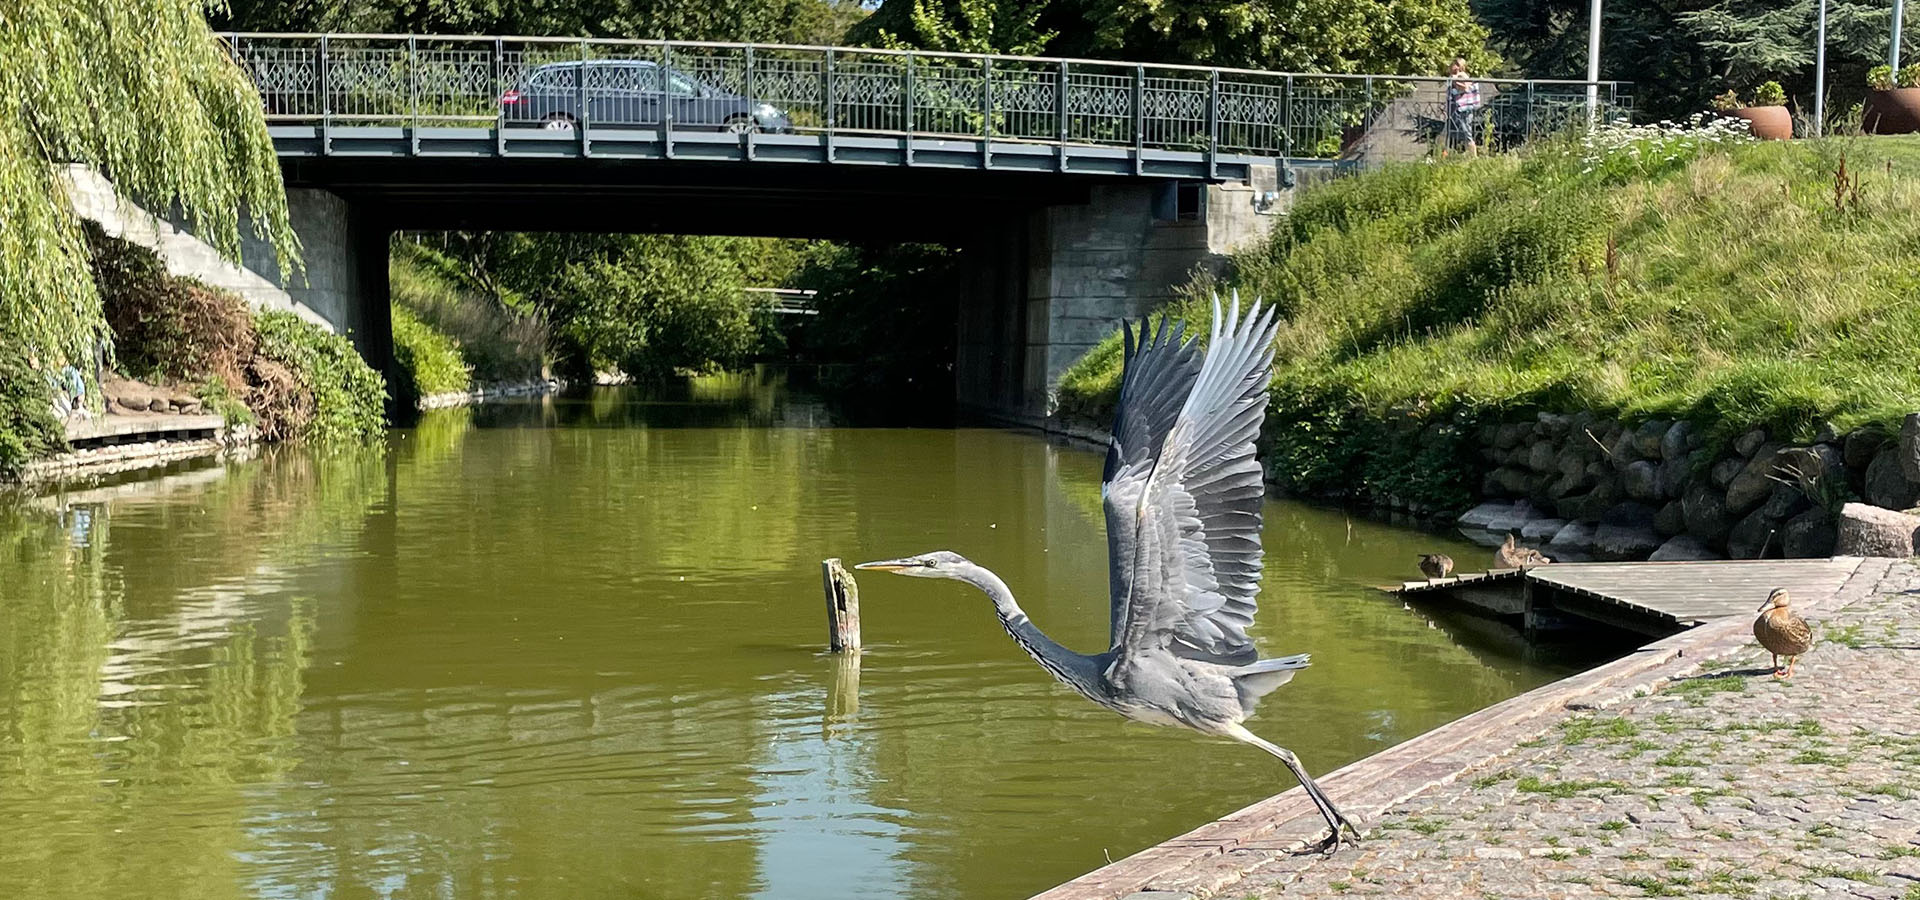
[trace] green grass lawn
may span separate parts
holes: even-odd
[[[1464,502],[1473,461],[1465,451],[1477,425],[1543,410],[1590,410],[1619,418],[1687,417],[1724,436],[1762,425],[1787,438],[1807,439],[1823,426],[1891,425],[1920,407],[1920,138],[1854,137],[1818,141],[1721,143],[1643,133],[1603,151],[1569,140],[1517,156],[1399,165],[1313,188],[1266,243],[1238,255],[1222,284],[1192,283],[1171,312],[1204,323],[1208,291],[1236,289],[1244,302],[1258,296],[1282,308],[1274,399],[1266,434],[1268,469],[1283,486],[1320,494],[1396,494],[1444,509]],[[1097,348],[1062,378],[1061,407],[1070,416],[1104,421],[1119,381],[1118,337]]]

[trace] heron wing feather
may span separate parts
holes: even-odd
[[[1153,644],[1190,658],[1232,664],[1252,662],[1257,656],[1245,629],[1253,622],[1262,557],[1260,530],[1264,483],[1253,445],[1266,409],[1275,317],[1255,307],[1242,322],[1235,306],[1223,321],[1217,310],[1210,344],[1170,425],[1150,453],[1134,459],[1122,451],[1118,467],[1110,451],[1106,509],[1114,566],[1114,649],[1119,653]],[[1132,368],[1124,382],[1118,423],[1132,414],[1132,402],[1159,413],[1165,401],[1128,391]]]

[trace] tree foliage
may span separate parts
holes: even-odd
[[[81,162],[109,173],[120,190],[154,209],[177,209],[197,233],[230,258],[238,256],[244,210],[286,263],[297,258],[295,239],[287,221],[282,183],[257,94],[207,27],[199,0],[13,0],[0,6],[0,226],[0,341],[23,347],[41,369],[90,358],[95,340],[106,332],[88,267],[86,243],[55,166]]]
[[[679,0],[403,0],[397,3],[356,0],[233,0],[230,11],[214,15],[219,29],[474,34],[510,34],[684,40],[835,43],[865,14],[857,0],[711,0],[702,3]]]

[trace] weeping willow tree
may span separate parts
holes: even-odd
[[[64,164],[88,164],[107,174],[122,193],[152,210],[177,209],[193,230],[231,260],[239,258],[243,210],[256,232],[275,248],[283,264],[297,263],[297,245],[287,220],[284,192],[258,95],[206,24],[202,0],[8,0],[0,5],[0,350],[23,355],[42,372],[89,358],[95,340],[107,336],[99,299],[89,274],[86,242],[57,170]]]

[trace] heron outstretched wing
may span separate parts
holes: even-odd
[[[1162,646],[1181,656],[1229,664],[1251,663],[1257,656],[1245,629],[1253,620],[1261,564],[1260,509],[1265,487],[1253,447],[1267,404],[1276,322],[1271,310],[1263,316],[1257,301],[1243,322],[1236,302],[1223,318],[1216,299],[1213,329],[1204,359],[1193,344],[1164,324],[1150,337],[1144,323],[1137,347],[1130,330],[1126,337],[1125,368],[1103,483],[1103,501],[1109,536],[1112,602],[1112,647],[1118,655],[1149,646]]]

